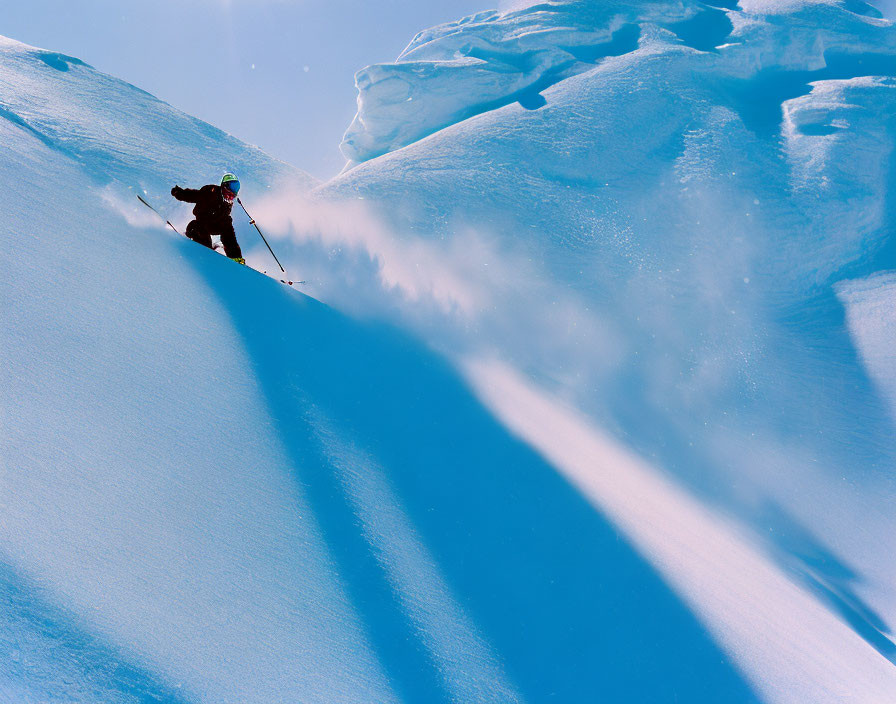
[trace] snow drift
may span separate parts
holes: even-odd
[[[2,535],[3,641],[12,654],[0,690],[9,701],[584,701],[888,702],[895,688],[893,518],[892,261],[896,31],[865,3],[569,3],[483,13],[419,34],[396,62],[359,73],[359,111],[342,144],[351,169],[324,185],[75,60],[4,40],[0,79],[0,136],[11,157],[1,162],[4,259]],[[187,214],[162,198],[174,180],[191,186],[226,169],[240,173],[247,202],[323,305],[162,231],[132,198],[137,188],[181,225]]]

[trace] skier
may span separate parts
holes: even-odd
[[[175,185],[171,190],[171,195],[180,201],[197,204],[193,210],[194,220],[187,225],[185,233],[188,238],[209,248],[213,248],[211,235],[219,235],[227,257],[241,264],[245,264],[234,230],[231,214],[231,210],[240,186],[239,180],[232,173],[226,173],[222,178],[220,186],[212,184],[204,186],[200,189],[185,189]]]

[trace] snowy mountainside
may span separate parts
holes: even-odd
[[[542,459],[493,419],[450,364],[391,325],[356,321],[174,235],[124,200],[132,183],[146,184],[149,197],[181,227],[188,215],[160,198],[169,180],[167,165],[149,169],[138,139],[144,124],[172,116],[169,106],[147,100],[146,114],[133,126],[120,114],[113,149],[98,136],[76,150],[66,147],[93,124],[85,110],[102,111],[101,101],[127,101],[134,89],[75,65],[59,79],[96,96],[73,111],[39,93],[46,67],[36,50],[9,42],[1,70],[4,106],[23,104],[14,86],[28,85],[32,107],[0,118],[2,266],[0,536],[0,702],[22,702],[529,701],[590,697],[754,701],[753,690],[690,611],[647,562]],[[189,151],[197,137],[190,119],[166,131],[171,151]],[[259,153],[224,137],[216,152],[226,166]],[[187,176],[199,179],[207,167],[199,155]],[[302,184],[300,173],[287,171],[285,184]],[[246,202],[258,194],[246,178]],[[271,181],[283,166],[270,161]]]
[[[880,13],[860,0],[848,5],[851,12],[845,12],[837,5],[815,4],[808,10],[797,3],[777,7],[769,3],[744,3],[732,10],[699,2],[675,0],[668,2],[552,2],[508,12],[488,11],[419,33],[393,64],[376,64],[357,72],[358,112],[342,143],[343,154],[352,162],[360,162],[407,145],[456,122],[515,102],[534,110],[545,104],[541,91],[576,74],[591,70],[601,59],[633,52],[645,27],[667,30],[669,39],[706,52],[725,43],[725,50],[717,61],[730,75],[752,75],[758,70],[813,70],[825,67],[825,52],[893,57],[894,35],[889,23],[880,19]],[[878,32],[866,32],[868,26],[877,27]]]
[[[64,143],[77,142],[91,117],[78,110],[70,124],[53,82],[46,82],[51,96],[40,97],[46,66],[30,47],[10,43],[1,69],[5,110],[22,99],[11,86],[29,85],[31,98],[48,113],[0,119],[4,261],[0,296],[3,300],[2,375],[2,640],[4,651],[0,696],[2,702],[139,701],[267,701],[287,699],[298,687],[309,700],[391,699],[383,676],[370,656],[313,522],[295,521],[306,509],[286,468],[291,465],[252,373],[252,364],[226,310],[198,271],[209,265],[215,278],[240,288],[237,266],[158,229],[134,227],[143,217],[108,198],[139,182],[168,183],[167,172],[147,172],[140,134],[149,124],[182,121],[169,130],[172,151],[188,151],[197,139],[196,122],[147,97],[140,122],[130,127],[122,114],[114,124],[120,139],[112,149],[99,137],[75,153]],[[101,84],[83,104],[99,115],[110,99],[128,103],[136,89],[74,65],[67,75],[76,89]],[[228,164],[240,160],[299,182],[301,174],[218,134],[217,154]],[[268,282],[247,271],[246,297]],[[34,130],[55,124],[52,140]]]
[[[478,15],[421,35],[394,65],[379,65],[359,73],[359,113],[346,138],[365,141],[371,157],[315,190],[315,201],[272,197],[259,212],[291,239],[307,270],[352,272],[321,294],[339,307],[398,316],[454,360],[489,407],[619,525],[681,593],[769,700],[837,701],[862,662],[878,672],[862,681],[892,676],[896,595],[892,590],[896,449],[890,378],[895,342],[884,310],[893,303],[888,271],[893,270],[896,29],[868,4],[827,2],[743,3],[725,10],[697,5],[659,21],[650,2],[636,20],[637,43],[561,73],[540,92],[544,103],[512,101],[533,77],[520,68],[564,27],[593,27],[590,36],[602,42],[620,27],[614,5],[572,2]],[[621,496],[603,481],[627,464],[639,486],[641,465],[609,450],[612,437],[650,463],[656,479],[669,475],[748,534],[768,560],[862,641],[870,654],[834,658],[840,671],[818,666],[818,653],[831,644],[815,613],[767,631],[756,624],[784,623],[777,609],[801,611],[780,589],[753,603],[764,589],[745,566],[680,550],[698,522],[672,530],[665,510],[637,523],[639,498]],[[877,700],[882,691],[850,694],[858,701]],[[661,483],[651,490],[676,505]],[[562,31],[556,52],[569,51]],[[424,76],[435,76],[431,96]]]
[[[308,178],[146,96],[137,111],[104,117],[102,103],[131,104],[135,90],[67,59],[61,71],[41,51],[6,41],[0,72],[0,137],[11,158],[0,162],[4,270],[0,294],[11,310],[2,330],[3,405],[1,641],[14,655],[0,675],[0,697],[13,701],[562,701],[889,702],[896,690],[893,537],[892,232],[894,228],[894,27],[865,3],[571,3],[487,12],[419,34],[396,62],[359,73],[359,114],[346,135],[352,169],[308,193]],[[131,203],[135,183],[181,225],[187,213],[162,199],[172,179],[209,179],[208,169],[238,168],[251,208],[288,264],[312,282],[315,302],[165,232]],[[154,123],[180,162],[144,154]]]

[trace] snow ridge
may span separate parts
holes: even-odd
[[[665,29],[670,39],[699,51],[719,54],[717,60],[721,71],[746,78],[764,70],[818,70],[826,66],[826,55],[896,56],[896,31],[874,9],[859,2],[848,5],[806,2],[745,4],[729,9],[676,0],[672,2],[545,2],[519,10],[484,12],[419,33],[394,63],[369,66],[357,73],[358,111],[340,146],[350,165],[388,153],[475,115],[518,102],[526,109],[538,109],[546,103],[542,91],[572,76],[590,70],[606,58],[636,51],[641,33]]]

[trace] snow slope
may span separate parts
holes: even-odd
[[[840,701],[856,679],[888,684],[875,692],[851,692],[856,701],[887,701],[894,654],[893,470],[896,464],[890,384],[893,333],[882,310],[893,300],[886,271],[893,268],[894,89],[896,53],[895,27],[866,4],[747,2],[723,11],[696,5],[677,14],[647,2],[637,25],[637,49],[617,44],[618,56],[598,56],[591,67],[576,63],[540,92],[544,106],[513,104],[505,74],[484,92],[480,72],[526,61],[562,27],[593,26],[594,43],[619,28],[620,11],[589,3],[543,4],[511,13],[488,13],[422,34],[396,64],[359,73],[359,113],[346,138],[366,137],[383,156],[358,164],[314,193],[325,205],[272,198],[262,213],[293,239],[307,268],[321,242],[331,250],[317,265],[331,272],[338,261],[352,274],[352,289],[325,291],[341,307],[398,315],[469,372],[470,383],[500,418],[559,467],[658,564],[769,699]],[[649,463],[657,476],[670,475],[749,536],[766,558],[862,639],[872,655],[818,657],[832,640],[827,627],[779,591],[737,559],[730,569],[690,548],[695,522],[674,531],[665,512],[638,522],[640,497],[608,493],[598,480],[626,455],[606,448],[607,433]],[[431,102],[414,64],[422,61],[419,75],[453,76],[453,113],[468,118],[443,127],[448,79],[436,81]],[[571,29],[553,48],[564,52],[583,35]],[[877,675],[857,676],[852,667],[878,659]],[[400,81],[407,83],[413,101],[394,102]],[[583,419],[550,423],[548,412],[563,420],[570,405]],[[660,481],[649,490],[677,506]],[[777,612],[803,613],[796,626]],[[367,258],[377,264],[357,276]],[[365,131],[368,115],[382,118]]]
[[[863,3],[742,3],[734,8],[644,2],[546,4],[481,15],[419,34],[395,65],[372,67],[359,74],[359,115],[345,136],[352,169],[316,189],[308,177],[77,61],[4,40],[0,76],[3,275],[0,579],[3,701],[656,701],[889,702],[895,689],[893,519],[892,273],[895,28]],[[188,212],[164,198],[173,180],[194,186],[228,168],[241,174],[246,202],[321,304],[174,236],[133,203],[140,189],[181,226]]]
[[[144,183],[159,207],[166,178],[122,145],[116,172],[98,169],[86,149],[65,149],[65,111],[89,126],[112,92],[126,104],[136,91],[75,63],[63,78],[86,90],[101,82],[96,99],[71,109],[58,92],[46,118],[14,111],[20,85],[31,85],[37,101],[47,68],[34,49],[6,41],[2,168],[3,324],[2,604],[3,663],[0,700],[14,702],[87,701],[257,702],[284,701],[515,701],[555,696],[577,699],[599,689],[613,696],[751,699],[750,690],[696,620],[629,545],[540,459],[490,418],[453,370],[432,353],[390,326],[362,324],[170,234],[125,201],[131,183]],[[284,167],[228,139],[221,148],[223,166],[256,158],[258,181]],[[147,123],[166,116],[174,123],[164,134],[193,141],[195,123],[157,102],[147,103]],[[614,660],[612,669],[593,668],[594,657]],[[53,139],[36,126],[56,125]],[[303,183],[301,174],[286,171],[291,183]],[[184,211],[165,209],[181,225]],[[633,593],[652,608],[643,613]]]
[[[285,174],[302,183],[305,177],[114,80],[75,63],[58,79],[37,51],[5,41],[3,68],[3,177],[4,246],[3,429],[4,678],[0,690],[3,701],[196,701],[276,701],[300,686],[319,699],[383,698],[384,679],[369,651],[313,522],[295,520],[308,510],[285,468],[291,466],[251,374],[251,363],[214,292],[200,282],[189,262],[198,254],[157,231],[135,228],[110,206],[110,196],[143,179],[165,184],[165,173],[147,173],[142,127],[189,144],[211,132],[220,159],[270,175]],[[108,101],[142,101],[140,122],[114,121],[117,148],[90,133],[101,128],[86,109],[102,114]],[[45,118],[25,109],[24,96],[54,108]],[[229,263],[224,258],[197,257],[209,265]],[[42,87],[52,91],[52,104],[40,96]],[[219,276],[240,278],[229,266]]]

